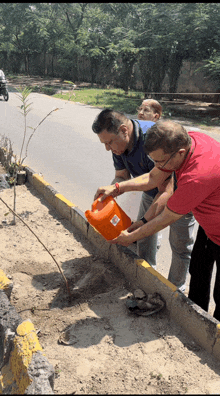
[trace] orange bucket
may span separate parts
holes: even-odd
[[[107,240],[111,240],[119,236],[121,232],[126,229],[132,224],[131,220],[116,202],[112,196],[108,196],[102,203],[97,198],[92,205],[92,210],[86,210],[85,215],[90,224]]]

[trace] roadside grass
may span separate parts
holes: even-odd
[[[95,106],[101,108],[111,108],[116,109],[123,112],[127,114],[137,114],[137,108],[141,103],[144,98],[144,93],[139,91],[130,91],[127,95],[122,89],[112,89],[90,88],[82,88],[63,93],[58,93],[52,96],[62,99],[68,100],[88,105]],[[171,119],[175,119],[177,117],[184,117],[185,119],[192,120],[196,126],[207,129],[207,127],[219,126],[219,117],[214,118],[208,115],[202,116],[190,112],[182,114],[177,112],[177,107],[175,113],[175,115],[167,104],[163,104],[163,117]]]
[[[133,114],[137,112],[137,108],[140,104],[144,97],[143,92],[138,92],[130,91],[127,95],[122,89],[112,89],[90,88],[82,88],[78,90],[73,90],[68,92],[62,93],[58,93],[52,96],[62,99],[68,100],[84,104],[98,107],[103,108],[113,108],[123,112]]]
[[[6,79],[14,80],[17,79],[22,79],[27,76],[23,75],[17,75],[10,73],[6,73],[8,74],[4,74],[6,75]]]
[[[58,98],[100,108],[112,108],[130,115],[134,115],[137,114],[137,108],[141,103],[144,98],[144,93],[140,91],[132,91],[131,89],[127,95],[122,89],[107,88],[105,89],[94,87],[82,87],[74,89],[74,83],[65,84],[65,81],[57,84],[50,82],[53,78],[48,77],[46,84],[42,85],[43,79],[39,78],[41,84],[27,84],[27,88],[31,89],[34,92],[43,93]],[[183,114],[179,110],[177,105],[175,110],[164,103],[162,103],[163,109],[163,117],[171,119],[182,118],[194,123],[195,126],[206,129],[220,125],[220,119],[219,114],[216,118],[209,115],[200,115],[190,111]],[[5,76],[13,82],[13,80],[22,80],[28,77],[24,75],[15,75],[11,73]]]

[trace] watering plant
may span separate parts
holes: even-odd
[[[16,212],[16,187],[18,174],[22,171],[23,167],[23,163],[27,156],[27,154],[29,143],[37,129],[45,120],[50,114],[59,109],[57,108],[53,109],[39,122],[35,128],[27,126],[27,116],[31,109],[31,104],[28,98],[29,94],[31,93],[31,89],[25,87],[22,91],[22,89],[19,90],[19,94],[17,94],[22,103],[19,107],[24,118],[24,131],[20,153],[18,160],[16,155],[13,154],[12,148],[10,140],[6,138],[5,141],[10,143],[10,156],[11,162],[9,168],[11,171],[13,183],[14,191],[14,207],[12,210],[5,201],[0,197],[0,199],[10,211],[13,215],[13,221],[10,223],[15,226],[16,222],[16,217],[24,224],[37,239],[52,258],[56,264],[65,282],[68,293],[71,298],[71,295],[69,287],[68,282],[58,262],[50,252],[45,245],[36,234],[20,216]],[[28,139],[27,137],[27,128],[31,128],[33,130]],[[25,154],[23,154],[25,148]]]
[[[74,92],[72,91],[75,89],[76,85],[71,81],[64,80],[64,82],[70,84],[71,85],[73,89],[69,92],[69,96],[68,101],[70,101],[73,96],[75,97],[76,96]]]
[[[20,86],[19,92],[18,90],[17,96],[21,102],[21,105],[19,106],[20,112],[23,116],[24,120],[24,129],[21,147],[20,152],[18,158],[14,154],[14,161],[10,163],[9,172],[11,176],[9,180],[10,184],[13,184],[14,192],[14,203],[13,208],[16,213],[16,184],[18,184],[18,177],[24,172],[25,177],[25,171],[23,171],[24,166],[23,165],[24,161],[27,157],[28,153],[28,148],[30,141],[37,129],[46,119],[50,115],[55,111],[59,109],[57,108],[53,109],[39,122],[35,128],[27,125],[27,117],[32,108],[31,109],[32,102],[30,102],[29,96],[32,91],[33,90],[27,87],[23,88],[23,90]],[[32,133],[28,137],[27,128],[32,129]],[[12,224],[16,224],[15,215],[13,219]]]

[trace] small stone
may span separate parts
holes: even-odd
[[[138,301],[137,303],[137,307],[140,309],[148,309],[147,304],[145,301]]]
[[[138,308],[141,309],[145,309],[145,310],[149,309],[153,309],[154,307],[153,305],[147,302],[143,301],[138,301],[137,304]]]
[[[105,325],[104,328],[105,330],[109,330],[111,327],[109,325]]]
[[[137,298],[142,299],[147,295],[140,289],[136,289],[134,292],[134,297]]]

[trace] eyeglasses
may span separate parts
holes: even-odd
[[[177,151],[173,153],[172,153],[169,159],[166,161],[165,162],[162,166],[159,167],[160,171],[162,169],[164,169],[164,168],[168,163],[175,155],[176,154],[179,152]],[[162,161],[157,161],[153,160],[148,154],[148,158],[154,162],[154,164],[164,162]]]

